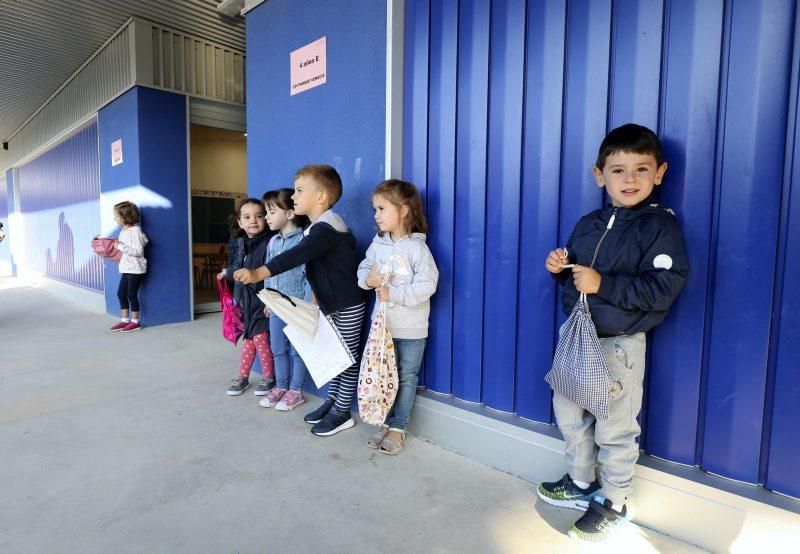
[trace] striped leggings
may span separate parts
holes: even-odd
[[[366,307],[366,302],[341,310],[330,315],[333,324],[338,330],[356,361],[355,363],[329,382],[328,397],[335,400],[335,407],[338,411],[349,413],[352,400],[357,388],[360,367],[361,353],[361,336]]]

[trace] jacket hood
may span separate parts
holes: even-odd
[[[328,209],[327,211],[320,215],[320,216],[315,223],[326,223],[332,227],[335,230],[339,232],[347,232],[349,229],[343,219],[336,213]]]
[[[418,240],[425,244],[427,237],[426,233],[413,233],[409,235],[402,237],[397,241],[393,241],[389,233],[383,233],[383,236],[376,234],[374,241],[378,243],[390,245],[394,245],[407,240]]]

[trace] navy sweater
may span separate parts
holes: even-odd
[[[266,264],[272,275],[277,275],[306,263],[306,277],[315,295],[318,304],[323,313],[327,315],[359,304],[365,301],[365,292],[357,285],[357,268],[360,260],[357,254],[355,238],[350,230],[338,231],[326,222],[317,222],[310,229],[308,234],[299,244],[275,257]]]

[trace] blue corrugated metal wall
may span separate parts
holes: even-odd
[[[550,391],[542,377],[549,368],[557,325],[563,318],[556,304],[557,290],[542,265],[547,252],[565,241],[579,216],[600,206],[604,199],[589,174],[599,144],[608,129],[632,120],[658,130],[670,165],[661,199],[676,210],[685,233],[693,273],[667,321],[651,334],[642,447],[651,454],[800,497],[800,483],[792,471],[800,456],[794,421],[800,416],[800,294],[783,280],[800,269],[800,145],[797,118],[798,13],[794,1],[585,0],[575,1],[410,0],[406,3],[404,175],[426,191],[432,248],[442,271],[435,300],[424,383],[432,390],[543,422],[551,422]]]
[[[14,240],[10,234],[12,232],[11,223],[16,216],[15,211],[16,201],[14,191],[14,184],[15,170],[9,169],[4,173],[5,181],[5,191],[4,195],[6,214],[6,220],[3,222],[7,225],[6,232],[6,239],[4,242],[5,247],[3,251],[4,258],[3,262],[5,274],[16,275],[16,266],[14,257],[12,253],[12,244]]]
[[[92,253],[90,246],[91,238],[100,233],[98,151],[97,126],[93,123],[38,157],[19,168],[19,204],[23,229],[14,231],[24,233],[24,259],[16,262],[26,269],[77,285],[100,291],[104,290],[101,259]]]
[[[8,209],[8,199],[7,182],[5,174],[0,174],[0,219],[6,225],[9,212]]]
[[[4,232],[8,232],[9,222],[8,189],[8,185],[5,173],[0,173],[0,222],[4,227]],[[0,275],[10,275],[12,271],[11,260],[10,245],[11,241],[8,239],[0,243]]]

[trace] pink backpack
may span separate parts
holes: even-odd
[[[222,311],[222,333],[224,338],[229,341],[235,346],[245,330],[242,319],[242,311],[241,307],[236,305],[228,284],[227,279],[222,280],[217,280],[217,288],[219,295]]]
[[[102,257],[109,258],[118,264],[123,253],[114,246],[117,239],[96,237],[91,240],[91,249],[97,254]]]

